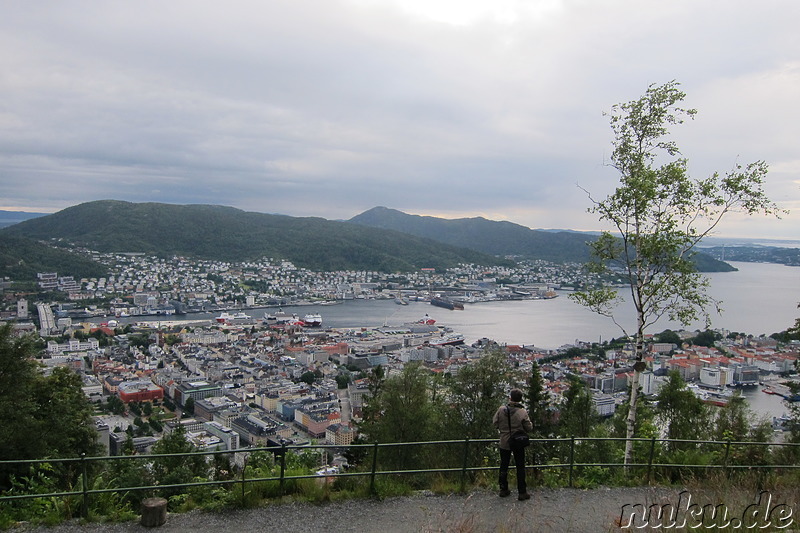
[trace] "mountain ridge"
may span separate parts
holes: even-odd
[[[0,234],[51,242],[65,241],[101,252],[140,252],[158,255],[176,255],[226,261],[244,261],[270,257],[289,260],[301,267],[327,271],[346,270],[409,271],[425,267],[443,269],[466,263],[490,265],[511,265],[509,261],[470,249],[458,247],[391,230],[366,227],[314,217],[296,217],[249,212],[226,206],[126,202],[117,200],[99,200],[73,206],[53,214],[24,221],[0,230]]]
[[[493,221],[480,217],[456,219],[443,219],[429,216],[409,215],[395,209],[379,206],[352,217],[349,222],[400,231],[454,245],[466,247],[494,255],[521,257],[559,263],[568,262],[585,263],[591,258],[588,243],[596,239],[599,234],[584,232],[536,230],[508,221]],[[697,269],[702,272],[714,272],[735,271],[735,267],[701,252],[694,256]]]
[[[467,247],[495,255],[510,255],[523,256],[555,262],[584,262],[590,259],[589,249],[586,243],[592,238],[580,233],[539,231],[508,221],[494,221],[479,217],[448,219],[417,215],[409,215],[397,210],[379,206],[364,212],[350,219],[352,223],[400,231],[454,245]]]
[[[67,265],[67,255],[52,256],[41,248],[45,243],[58,246],[66,243],[102,252],[137,252],[163,256],[179,256],[236,262],[255,260],[267,257],[289,260],[298,266],[320,271],[361,270],[393,272],[432,268],[441,270],[465,263],[489,266],[515,264],[510,258],[539,259],[555,263],[586,262],[590,257],[587,243],[596,238],[596,234],[565,231],[534,230],[509,221],[494,221],[479,217],[448,220],[429,216],[411,215],[382,206],[370,209],[345,221],[333,221],[318,217],[298,217],[244,211],[233,207],[203,204],[134,203],[117,200],[98,200],[72,206],[56,213],[28,219],[0,230],[0,246],[3,252],[0,275],[32,271],[54,271],[48,264]],[[699,253],[698,269],[705,272],[735,270],[726,264]],[[42,258],[39,263],[29,261],[14,250],[24,250],[28,257]],[[76,267],[70,265],[64,272],[73,273]],[[9,244],[11,238],[20,239]]]

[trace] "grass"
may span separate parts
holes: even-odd
[[[497,469],[468,472],[463,486],[461,473],[434,473],[382,475],[375,477],[373,487],[370,476],[317,477],[285,480],[282,488],[279,481],[259,481],[242,485],[193,487],[169,499],[169,512],[185,512],[195,509],[222,513],[235,509],[257,508],[269,504],[293,502],[320,504],[357,499],[375,498],[379,500],[412,495],[424,490],[436,495],[465,494],[483,490],[497,491]],[[770,507],[785,503],[787,509],[795,509],[800,501],[800,472],[750,471],[735,470],[728,473],[717,469],[706,475],[699,468],[671,477],[661,487],[691,493],[694,503],[727,510],[729,517],[741,517],[746,511],[755,509],[761,491],[767,491],[771,498]],[[15,525],[21,516],[32,524],[53,525],[76,516],[80,506],[80,497],[23,500],[0,505],[0,529],[7,529]],[[584,467],[573,472],[573,486],[579,490],[600,487],[635,487],[647,484],[644,476],[625,477],[622,471],[598,467]],[[114,492],[91,496],[88,520],[94,522],[134,520],[138,515],[134,506]],[[568,470],[564,468],[530,468],[527,473],[530,488],[563,488],[569,484]],[[478,531],[476,516],[436,516],[437,523],[447,522],[447,531]],[[515,523],[500,524],[498,531],[517,531]],[[742,531],[732,526],[720,527],[716,524],[713,531]],[[641,502],[647,506],[677,503],[668,501]],[[688,528],[671,528],[670,531],[696,531],[704,529]],[[303,475],[298,469],[286,475]],[[510,483],[514,484],[512,468]],[[762,531],[774,530],[767,526]]]

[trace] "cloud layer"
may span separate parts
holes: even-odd
[[[228,1],[177,0],[169,2],[14,2],[6,5],[0,26],[0,208],[48,212],[93,199],[220,204],[253,211],[344,219],[377,205],[445,217],[480,215],[536,227],[598,228],[582,188],[601,198],[615,187],[618,177],[606,165],[612,136],[605,113],[614,104],[639,97],[649,84],[678,80],[688,95],[686,105],[700,110],[697,119],[674,134],[698,177],[760,158],[771,164],[767,193],[791,214],[782,220],[729,218],[721,232],[731,236],[798,238],[800,203],[800,104],[796,95],[800,86],[800,4],[788,1],[689,1],[579,0],[517,1],[356,0]]]

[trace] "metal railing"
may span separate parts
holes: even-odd
[[[91,496],[109,493],[121,494],[134,492],[157,493],[170,489],[186,489],[205,486],[230,487],[232,491],[239,489],[244,502],[247,486],[261,482],[278,482],[278,495],[284,497],[286,482],[307,479],[325,479],[368,478],[368,493],[376,495],[376,479],[380,476],[408,476],[422,474],[452,474],[459,480],[461,491],[465,488],[470,474],[497,470],[497,464],[471,464],[470,449],[483,450],[484,455],[496,453],[497,439],[468,439],[460,440],[431,441],[396,443],[351,444],[346,446],[317,444],[272,446],[232,450],[171,454],[152,454],[54,459],[0,461],[0,469],[25,467],[34,468],[38,465],[61,465],[75,473],[77,489],[40,493],[21,493],[18,486],[11,491],[0,492],[0,506],[23,500],[42,498],[81,497],[81,515],[87,517]],[[648,483],[652,483],[655,470],[722,470],[729,474],[738,469],[769,471],[800,468],[800,463],[777,464],[769,462],[750,464],[730,460],[737,449],[762,449],[766,452],[774,452],[777,447],[792,450],[790,456],[800,458],[800,444],[744,441],[678,440],[651,438],[632,439],[639,444],[639,461],[627,464],[617,461],[588,462],[576,460],[576,452],[595,443],[599,444],[624,442],[626,438],[598,437],[570,437],[547,439],[531,439],[531,453],[526,453],[526,461],[534,460],[525,468],[535,470],[567,470],[567,487],[574,487],[576,471],[591,467],[624,469],[628,473],[634,472]],[[232,456],[243,455],[237,477],[172,484],[160,484],[90,489],[90,472],[93,464],[121,461],[143,461],[152,463],[162,458]],[[368,454],[358,467],[348,471],[319,474],[288,475],[286,461],[289,452],[316,450],[324,452],[347,449],[353,452],[361,450]],[[396,468],[384,469],[379,468],[381,454],[420,446],[463,446],[460,464],[455,464],[451,454],[449,465],[435,468],[400,469]],[[265,477],[248,477],[247,460],[258,452],[265,452],[273,455],[279,474]],[[701,448],[706,451],[703,457],[719,458],[717,462],[691,463],[663,462],[661,458],[670,455],[664,451],[673,449],[696,450]],[[538,462],[543,452],[551,455],[547,462]],[[619,448],[610,452],[619,455]]]

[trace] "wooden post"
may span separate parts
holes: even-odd
[[[141,519],[140,524],[145,527],[157,527],[162,525],[166,522],[167,510],[167,499],[156,497],[152,497],[143,500],[141,506]]]

